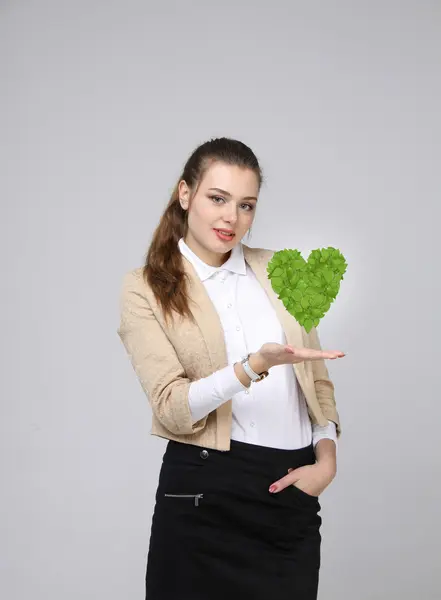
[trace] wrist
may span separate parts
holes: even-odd
[[[252,370],[259,374],[264,371],[268,371],[270,367],[260,353],[259,351],[250,354],[248,362]]]

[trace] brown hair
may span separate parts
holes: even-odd
[[[218,162],[250,169],[257,175],[259,191],[263,182],[263,175],[256,156],[248,146],[238,140],[222,137],[212,139],[198,146],[189,157],[173,190],[169,201],[153,234],[152,240],[146,255],[146,261],[142,272],[144,278],[152,290],[166,320],[175,311],[181,316],[187,316],[194,322],[188,303],[190,299],[187,292],[186,274],[183,266],[181,253],[178,246],[178,242],[181,237],[185,237],[188,225],[187,220],[188,210],[183,209],[180,203],[178,187],[181,180],[185,180],[191,191],[191,198],[193,198],[206,172],[214,162]]]

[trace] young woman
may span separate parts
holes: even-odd
[[[247,246],[241,241],[254,222],[263,176],[257,158],[248,146],[237,140],[219,137],[202,144],[190,155],[152,238],[145,265],[124,275],[119,334],[153,411],[151,434],[169,439],[163,458],[156,495],[146,573],[146,600],[214,600],[239,599],[266,600],[274,594],[299,600],[317,599],[321,545],[319,496],[336,475],[336,444],[341,432],[334,391],[324,360],[345,356],[342,351],[322,351],[315,327],[308,333],[292,317],[272,289],[265,267],[275,251]]]

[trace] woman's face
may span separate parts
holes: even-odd
[[[193,252],[206,263],[215,266],[221,266],[229,257],[231,249],[240,242],[251,226],[254,219],[259,189],[257,177],[252,170],[215,162],[207,171],[200,184],[198,189],[189,206],[190,190],[184,180],[179,183],[179,196],[182,207],[189,210],[188,215],[188,230],[184,240]],[[214,229],[232,230],[234,234],[232,238],[225,241],[219,238]]]

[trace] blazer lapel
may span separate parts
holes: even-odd
[[[219,316],[203,284],[197,275],[190,261],[183,257],[183,262],[185,270],[188,275],[189,288],[188,292],[191,299],[190,307],[196,322],[200,329],[214,371],[225,367],[228,363],[224,334]],[[257,279],[264,289],[274,307],[286,337],[287,343],[296,347],[304,347],[301,327],[294,318],[289,314],[284,305],[272,288],[266,269],[268,262],[268,250],[248,247],[243,243],[244,258],[254,273]],[[305,394],[307,389],[307,380],[304,363],[293,364],[294,372]]]
[[[282,302],[272,288],[266,269],[269,260],[267,251],[259,249],[253,249],[243,244],[244,256],[250,266],[259,282],[267,294],[274,307],[285,335],[288,344],[298,348],[303,348],[304,345],[301,327],[295,319],[287,310]],[[307,384],[307,379],[304,364],[304,362],[293,364],[294,371],[304,391]]]

